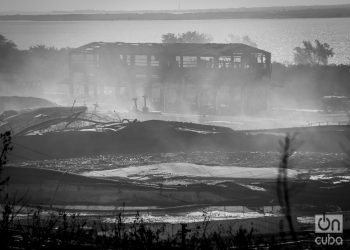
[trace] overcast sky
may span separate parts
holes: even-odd
[[[350,0],[0,0],[0,11],[32,11],[36,12],[47,11],[62,11],[85,10],[107,10],[111,11],[126,10],[143,10],[178,9],[183,9],[218,8],[254,7],[279,6],[304,5],[350,4]]]

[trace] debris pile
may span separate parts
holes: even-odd
[[[84,106],[78,107],[56,107],[40,108],[32,110],[27,110],[19,112],[5,112],[0,115],[1,118],[0,123],[0,132],[2,132],[10,130],[13,135],[24,135],[43,134],[49,132],[78,131],[107,131],[105,130],[117,131],[132,121],[128,119],[122,119],[96,113],[87,113],[88,109]]]

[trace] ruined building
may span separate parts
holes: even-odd
[[[172,112],[228,115],[255,112],[266,108],[267,94],[267,87],[269,83],[271,74],[271,53],[243,44],[167,44],[145,43],[111,43],[95,42],[83,46],[71,51],[69,59],[70,75],[70,92],[73,97],[83,96],[98,100],[105,96],[114,96],[115,105],[121,107],[130,106],[133,100],[138,100],[140,111],[144,101],[147,97],[147,108],[164,112]]]

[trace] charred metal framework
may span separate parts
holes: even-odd
[[[95,42],[83,46],[71,51],[69,59],[70,77],[70,92],[72,96],[82,95],[93,98],[98,98],[102,95],[115,95],[116,104],[122,106],[134,100],[147,98],[149,107],[153,110],[158,110],[168,112],[193,112],[225,114],[253,112],[266,107],[266,92],[271,74],[271,53],[243,44],[173,44],[141,43],[111,43]]]

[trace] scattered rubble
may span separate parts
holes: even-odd
[[[0,121],[0,132],[10,130],[13,135],[21,135],[42,134],[48,132],[81,131],[92,130],[97,130],[101,131],[106,130],[117,130],[123,127],[131,121],[127,119],[119,120],[109,116],[96,113],[88,113],[87,107],[83,106],[79,107],[57,107],[41,108],[30,110],[26,110],[18,112],[6,112],[1,116],[5,118]]]

